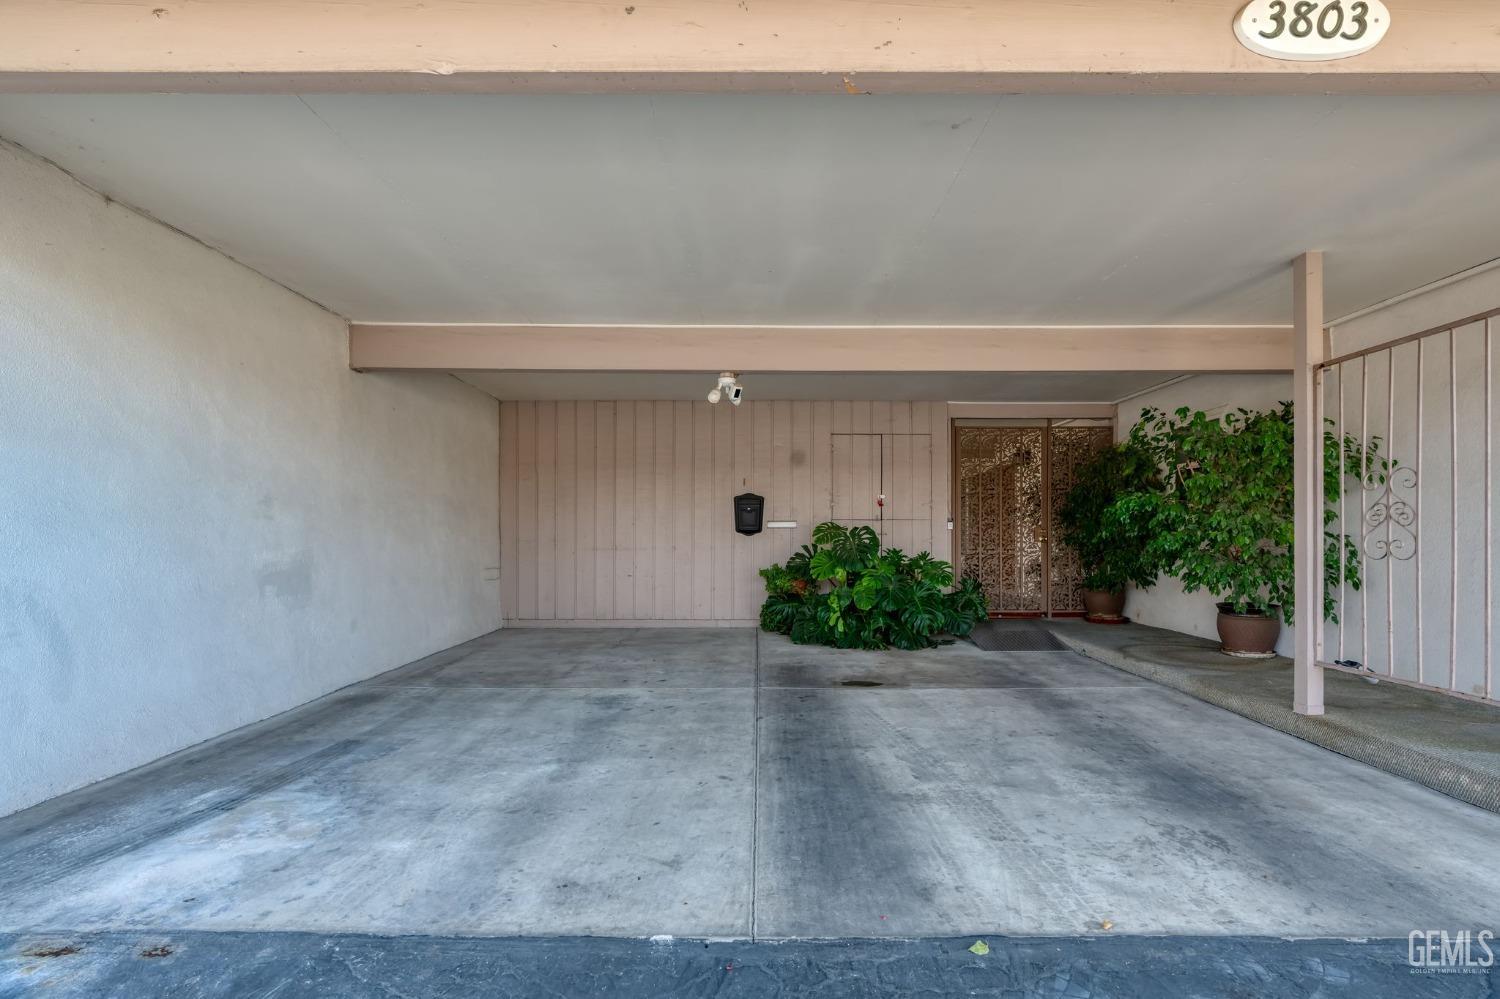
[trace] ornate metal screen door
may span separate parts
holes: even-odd
[[[1112,441],[1112,429],[1107,425],[1058,420],[1022,425],[959,426],[956,430],[959,512],[959,572],[981,579],[992,614],[1048,614],[1081,612],[1081,566],[1075,553],[1057,540],[1057,511],[1082,462]]]

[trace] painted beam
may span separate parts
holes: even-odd
[[[350,325],[350,366],[357,370],[455,370],[713,372],[723,370],[766,372],[1135,371],[1187,372],[1267,372],[1291,370],[1292,327],[1196,326],[1115,327],[857,327],[416,325],[355,323]]]
[[[1113,419],[1117,416],[1117,404],[1110,402],[1068,402],[1046,403],[990,402],[948,402],[947,413],[950,419],[1034,419],[1053,418],[1076,419],[1080,418]]]
[[[233,0],[0,0],[0,91],[359,92],[533,92],[750,91],[858,94],[895,92],[1084,93],[1377,93],[1492,92],[1500,88],[1500,5],[1490,0],[1426,0],[1398,5],[1390,33],[1376,49],[1353,59],[1318,63],[1280,61],[1253,54],[1234,39],[1232,22],[1241,0],[1029,0],[889,3],[884,0],[703,0],[516,1],[488,4],[459,0],[301,0],[295,3]]]

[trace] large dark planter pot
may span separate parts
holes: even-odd
[[[1114,623],[1122,620],[1126,599],[1125,591],[1100,591],[1084,589],[1082,595],[1086,619],[1090,621]]]
[[[1268,658],[1276,655],[1274,650],[1281,628],[1279,607],[1271,607],[1268,614],[1236,614],[1231,603],[1218,603],[1217,626],[1222,645],[1222,651],[1229,655],[1244,658]]]

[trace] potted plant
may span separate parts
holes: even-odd
[[[1151,452],[1131,440],[1100,451],[1077,470],[1075,483],[1065,496],[1059,509],[1060,539],[1077,553],[1085,570],[1082,595],[1087,619],[1097,623],[1123,622],[1126,584],[1151,585],[1159,571],[1151,556],[1151,519],[1129,504],[1121,504],[1121,498],[1134,493],[1158,493],[1162,489],[1156,461]]]
[[[1261,413],[1239,408],[1219,419],[1183,408],[1170,415],[1148,407],[1131,433],[1130,442],[1150,455],[1161,472],[1161,491],[1130,494],[1120,502],[1131,517],[1144,519],[1152,535],[1147,557],[1182,582],[1185,593],[1205,589],[1219,597],[1218,630],[1225,653],[1246,657],[1272,656],[1282,623],[1294,621],[1293,500],[1293,414],[1290,402]],[[1330,529],[1345,475],[1369,474],[1373,462],[1382,476],[1391,463],[1378,457],[1379,439],[1372,440],[1368,449],[1350,434],[1341,438],[1324,430],[1325,468],[1324,617],[1335,619],[1334,593],[1346,582],[1357,590],[1361,584],[1359,550],[1348,536]]]

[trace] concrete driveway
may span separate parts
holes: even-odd
[[[176,757],[0,821],[0,931],[214,930],[479,936],[912,937],[981,934],[1130,934],[1390,936],[1418,928],[1476,928],[1500,925],[1499,817],[1067,652],[985,653],[963,644],[920,653],[849,653],[806,648],[748,630],[509,630],[487,636]]]

